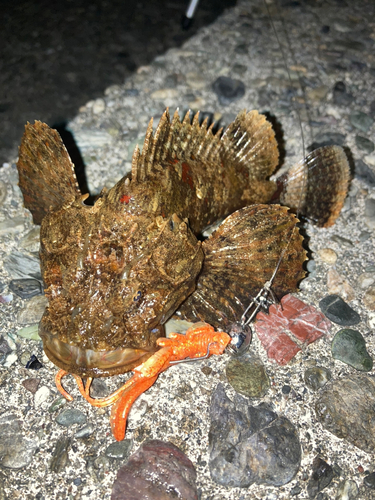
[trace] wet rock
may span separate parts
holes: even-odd
[[[74,435],[77,438],[84,438],[82,439],[89,437],[95,430],[95,426],[91,423],[89,423],[78,430]]]
[[[355,311],[345,302],[337,295],[328,295],[322,299],[319,303],[319,305],[323,313],[332,321],[337,324],[344,326],[349,326],[357,324],[361,321],[359,314]]]
[[[335,500],[353,500],[357,498],[359,492],[358,487],[355,481],[351,480],[345,480],[339,483],[337,490],[337,494]]]
[[[347,441],[361,449],[372,454],[375,446],[375,435],[373,423],[374,408],[375,402],[375,381],[372,377],[364,376],[352,376],[349,378],[344,378],[330,383],[323,391],[315,407],[317,416],[324,428],[338,437]]]
[[[329,248],[324,248],[320,250],[319,249],[318,254],[322,260],[328,264],[332,265],[336,263],[337,259],[337,254],[333,249]]]
[[[264,396],[268,390],[270,385],[269,379],[263,364],[260,359],[251,353],[247,353],[239,357],[232,357],[226,367],[226,374],[228,381],[237,392],[245,396],[255,398],[259,398]]]
[[[56,422],[60,425],[65,427],[69,427],[75,424],[79,424],[81,425],[85,423],[87,419],[86,415],[79,410],[75,409],[67,409],[60,413],[56,418]]]
[[[360,111],[355,111],[350,114],[350,121],[353,126],[358,129],[365,133],[367,133],[373,123],[373,119],[368,115]]]
[[[372,187],[375,186],[375,168],[372,168],[363,161],[363,160],[360,159],[355,161],[355,177],[356,177],[362,180],[367,184]]]
[[[48,302],[47,298],[43,295],[37,295],[30,299],[25,305],[18,313],[17,318],[18,323],[22,325],[29,324],[39,323],[43,315]]]
[[[315,498],[317,494],[331,483],[333,476],[333,470],[331,466],[321,458],[317,457],[313,460],[312,469],[312,473],[307,486],[307,490],[309,498]]]
[[[331,349],[333,357],[361,371],[371,371],[374,362],[367,352],[365,340],[358,330],[344,329],[338,332],[333,339]]]
[[[371,154],[374,150],[374,143],[370,140],[364,137],[357,135],[356,134],[355,141],[357,146],[360,150],[364,151],[369,154]]]
[[[332,376],[331,372],[327,369],[323,367],[312,367],[307,369],[304,374],[304,380],[307,387],[313,391],[317,391],[323,387],[330,379],[331,381]]]
[[[42,279],[40,269],[40,262],[38,257],[33,255],[24,254],[18,251],[13,251],[10,255],[4,258],[4,268],[9,274],[13,279],[29,278],[32,277],[37,279],[41,281]]]
[[[367,226],[371,229],[375,229],[375,199],[373,199],[369,198],[365,200],[365,207],[364,220]]]
[[[40,383],[40,379],[38,378],[29,378],[22,381],[22,384],[25,388],[27,390],[33,394],[35,394],[38,388]]]
[[[22,434],[22,430],[21,423],[14,414],[4,414],[0,416],[0,466],[12,469],[20,469],[32,462],[34,454],[38,445],[37,441],[25,438]]]
[[[42,295],[42,285],[38,280],[34,279],[17,279],[11,281],[9,285],[9,289],[15,294],[20,297],[24,299],[29,299],[37,295]]]
[[[338,273],[336,269],[332,268],[327,271],[327,284],[328,292],[332,295],[336,294],[348,301],[355,299],[355,294],[353,289],[347,280],[343,276]]]
[[[351,93],[347,92],[346,85],[344,82],[340,81],[334,85],[333,92],[333,102],[336,104],[340,106],[346,106],[350,104],[354,99],[354,97]]]
[[[292,480],[299,470],[301,458],[301,449],[297,431],[288,419],[280,417],[266,405],[262,404],[257,407],[249,405],[247,400],[237,395],[234,403],[226,396],[223,386],[219,383],[212,397],[210,412],[211,419],[209,437],[209,464],[211,477],[216,483],[231,487],[247,487],[254,483],[278,486],[285,484]]]
[[[371,285],[366,291],[363,297],[363,302],[367,309],[371,311],[375,311],[375,285]]]
[[[25,218],[23,217],[13,217],[15,218],[5,220],[1,222],[0,223],[0,237],[1,235],[12,234],[16,234],[24,230]]]
[[[275,360],[279,365],[284,365],[290,361],[301,349],[300,345],[308,345],[323,336],[330,330],[331,324],[322,314],[313,307],[296,298],[291,295],[286,295],[281,300],[281,304],[270,306],[268,315],[262,312],[258,313],[255,325],[256,332],[260,341],[267,352],[268,357]]]
[[[109,458],[122,459],[126,459],[129,457],[133,442],[131,439],[125,439],[124,441],[118,442],[113,443],[106,448],[105,455]]]
[[[69,437],[61,437],[56,443],[49,466],[50,471],[58,473],[62,472],[66,467],[69,463],[68,453],[71,441]]]
[[[192,462],[173,444],[157,440],[153,440],[142,444],[140,448],[131,456],[126,464],[119,469],[112,490],[111,500],[143,500],[147,498],[154,500],[168,500],[175,498],[198,500],[198,494],[196,484],[196,473]]]
[[[17,335],[20,337],[32,340],[41,340],[40,336],[39,335],[39,325],[37,324],[30,325],[32,326],[21,328],[21,329],[17,331]]]
[[[30,359],[29,360],[26,364],[26,368],[32,370],[38,370],[42,368],[43,366],[43,365],[38,359],[35,355],[31,355]]]
[[[366,487],[371,489],[375,489],[375,472],[373,472],[369,474],[364,478],[363,483]]]
[[[225,76],[221,76],[216,79],[212,86],[213,91],[217,94],[219,101],[221,105],[228,105],[233,102],[243,97],[245,93],[245,87],[242,81]]]

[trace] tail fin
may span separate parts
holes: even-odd
[[[17,165],[19,176],[19,185],[23,194],[25,207],[31,211],[34,223],[39,225],[50,208],[56,209],[72,201],[81,194],[77,182],[74,170],[74,166],[60,136],[57,131],[52,129],[48,125],[36,120],[33,125],[27,123],[19,150],[19,158]]]
[[[192,321],[203,320],[223,329],[240,318],[251,300],[272,276],[282,254],[285,251],[271,288],[279,299],[285,294],[297,289],[299,281],[304,277],[303,263],[306,259],[306,253],[302,246],[302,237],[296,227],[298,220],[287,208],[276,205],[253,205],[239,210],[226,218],[219,228],[203,243],[205,258],[202,270],[199,276],[195,292],[184,302],[177,313],[180,316]]]
[[[288,171],[283,182],[284,187],[280,197],[280,202],[296,211],[320,227],[329,227],[335,222],[342,208],[347,193],[350,174],[348,162],[344,150],[338,146],[325,146],[310,153],[305,159],[294,166]]]

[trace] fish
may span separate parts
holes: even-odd
[[[60,369],[81,377],[103,377],[125,373],[145,362],[159,349],[157,340],[165,335],[163,325],[173,315],[192,321],[204,321],[224,331],[240,318],[249,303],[278,268],[271,285],[274,293],[278,298],[297,289],[305,274],[306,251],[298,227],[298,217],[305,216],[319,226],[326,227],[333,224],[343,205],[349,184],[349,166],[343,149],[337,146],[327,146],[314,151],[289,171],[279,184],[269,179],[278,166],[279,156],[275,134],[269,121],[257,111],[242,111],[226,129],[215,132],[206,119],[201,123],[198,112],[192,119],[189,111],[182,120],[176,110],[171,119],[167,108],[154,133],[152,119],[149,124],[142,150],[137,146],[133,154],[131,174],[125,176],[110,189],[101,191],[93,205],[84,204],[87,197],[79,189],[72,162],[58,132],[38,121],[26,125],[20,147],[17,166],[25,207],[29,209],[36,224],[41,224],[40,243],[40,262],[48,305],[40,323],[39,330],[46,356]],[[204,229],[222,217],[224,221],[206,241],[200,237]]]

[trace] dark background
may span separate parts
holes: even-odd
[[[101,96],[106,88],[113,84],[120,84],[139,66],[148,64],[158,55],[173,47],[178,47],[204,25],[211,24],[225,8],[235,5],[236,0],[201,0],[195,15],[192,27],[187,32],[181,28],[181,19],[188,7],[188,0],[62,0],[58,1],[36,0],[0,0],[0,166],[16,154],[25,123],[37,119],[47,122],[51,126],[63,124],[76,115],[79,108],[89,100]]]

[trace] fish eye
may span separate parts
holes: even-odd
[[[140,290],[136,292],[133,297],[133,301],[136,302],[142,297],[142,293]]]

